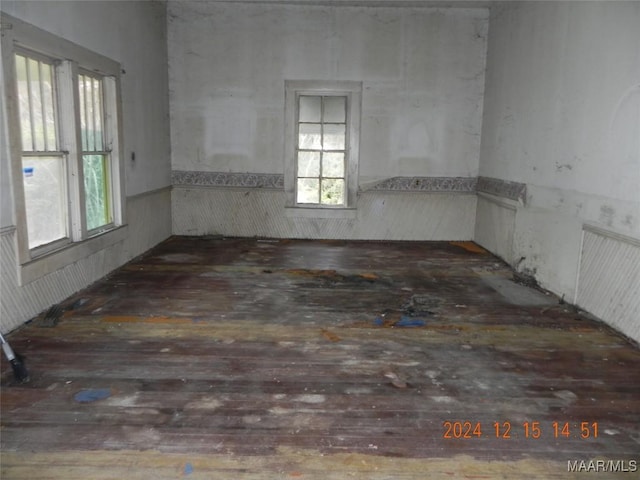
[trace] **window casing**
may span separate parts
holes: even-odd
[[[59,147],[59,136],[56,91],[57,93],[55,66],[53,60],[37,54],[17,50],[15,54],[16,80],[21,139],[21,162],[29,248],[34,249],[43,245],[58,246],[68,242],[69,230],[67,183],[68,172],[67,157]]]
[[[2,57],[13,190],[19,262],[24,266],[41,257],[113,231],[124,224],[123,162],[120,153],[121,131],[119,89],[120,67],[118,63],[2,13]],[[83,247],[77,254],[66,254],[57,261],[47,263],[62,265],[92,251],[103,248],[110,240]],[[30,268],[39,275],[49,270],[41,266]]]
[[[361,86],[361,82],[347,82],[287,81],[285,87],[285,107],[286,119],[285,148],[286,153],[285,186],[287,197],[287,206],[292,207],[335,209],[354,208],[356,204]]]

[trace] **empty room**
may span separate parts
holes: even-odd
[[[10,480],[101,479],[493,479],[638,478],[640,454],[640,2],[590,1],[252,0],[1,1],[0,200],[0,478]]]

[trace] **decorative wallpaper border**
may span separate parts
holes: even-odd
[[[176,186],[234,187],[251,188],[284,189],[284,176],[280,174],[207,172],[201,171],[172,171],[172,184]],[[475,193],[477,180],[475,177],[392,177],[365,189],[371,191],[437,192],[466,193]]]
[[[482,176],[480,177],[393,177],[382,181],[366,189],[366,191],[388,191],[441,193],[470,193],[483,192],[516,201],[526,201],[526,184]],[[284,174],[211,172],[199,171],[183,171],[177,170],[172,172],[172,186],[234,187],[247,188],[284,189]]]
[[[205,172],[203,171],[172,171],[172,184],[180,186],[197,186],[220,187],[242,187],[253,188],[284,189],[284,175],[280,174],[248,173]]]
[[[526,199],[526,184],[487,177],[479,176],[477,184],[477,191],[487,193],[516,201],[521,201],[524,203]]]
[[[384,191],[426,192],[461,193],[476,193],[477,178],[473,177],[392,177],[381,182],[367,189],[367,190]]]

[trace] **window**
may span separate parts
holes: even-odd
[[[354,208],[357,189],[358,141],[359,131],[361,83],[357,82],[320,82],[292,81],[286,83],[286,131],[287,166],[285,178],[288,206],[320,208]]]
[[[15,60],[22,150],[21,161],[23,175],[25,204],[29,247],[32,248],[68,237],[68,220],[66,179],[67,175],[66,156],[60,151],[58,136],[58,120],[56,112],[54,67],[51,60],[33,55],[15,54]]]
[[[112,223],[111,206],[110,153],[106,147],[104,123],[103,88],[102,79],[86,74],[80,74],[78,83],[83,167],[87,231],[94,231],[99,228]]]
[[[124,191],[121,184],[123,164],[120,157],[119,96],[119,77],[121,69],[118,63],[2,13],[2,23],[12,28],[3,29],[2,49],[10,54],[3,55],[4,87],[6,95],[13,184],[20,263],[24,265],[41,256],[110,231],[123,224]],[[82,252],[94,251],[92,246]]]
[[[320,96],[300,95],[298,99],[298,130],[296,150],[296,204],[344,205],[346,198],[345,191],[346,117],[346,96]]]

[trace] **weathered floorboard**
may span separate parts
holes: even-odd
[[[2,362],[1,474],[3,479],[110,478],[395,478],[572,478],[590,474],[567,472],[567,461],[608,459],[629,470],[640,460],[640,350],[628,340],[545,293],[513,282],[510,269],[474,244],[268,240],[174,237],[63,303],[65,313],[55,328],[39,328],[35,322],[10,335],[13,348],[26,356],[32,381],[15,386],[8,363]],[[625,473],[600,473],[597,478],[618,478]]]

